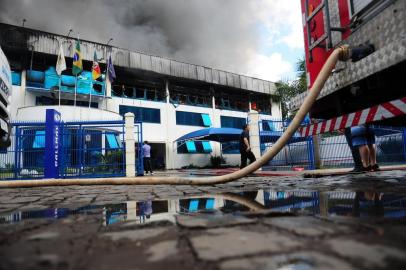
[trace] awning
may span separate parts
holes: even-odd
[[[242,132],[242,130],[241,129],[233,128],[206,128],[204,129],[198,130],[187,134],[177,139],[176,141],[197,140],[204,140],[221,142],[238,141]]]

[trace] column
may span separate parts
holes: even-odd
[[[128,112],[124,115],[125,119],[125,136],[126,150],[125,148],[126,154],[126,176],[129,177],[135,177],[136,173],[135,154],[135,146],[134,125],[134,119],[135,117],[133,113]]]
[[[259,113],[256,111],[252,111],[248,113],[248,122],[250,129],[249,136],[251,149],[253,153],[257,159],[260,158],[261,154],[260,149],[260,141],[259,120]]]

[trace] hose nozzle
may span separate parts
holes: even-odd
[[[340,48],[339,59],[341,61],[349,61],[347,60],[351,59],[351,50],[349,46],[350,45],[342,45],[337,48]]]

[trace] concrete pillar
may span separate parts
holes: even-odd
[[[253,153],[257,159],[261,156],[260,149],[260,144],[259,123],[259,113],[255,111],[252,111],[248,113],[248,122],[250,129],[249,135],[250,139],[250,143],[251,149]]]
[[[105,100],[104,98],[105,108],[107,110],[114,111],[114,109],[112,108],[114,105],[114,103],[112,99],[112,86],[110,81],[107,75],[106,77],[106,81],[105,83],[106,87],[105,92],[106,90]]]
[[[24,92],[24,96],[23,105],[25,108],[26,104],[26,97],[27,93],[26,86],[26,73],[27,73],[25,69],[23,71],[22,69],[21,78],[21,86],[20,86],[22,91]]]
[[[313,139],[314,157],[315,169],[321,169],[323,165],[322,162],[320,152],[320,146],[319,141],[320,143],[320,139],[319,135],[315,135],[311,138]]]
[[[166,79],[165,84],[166,99],[166,103],[170,103],[170,96],[169,85],[169,81],[167,80]]]
[[[212,123],[212,127],[221,127],[221,125],[220,114],[218,110],[216,110],[216,102],[214,94],[212,96],[212,119],[211,117]],[[212,147],[212,151],[211,155],[216,156],[221,156],[221,144],[216,142],[211,142]],[[210,92],[213,93],[214,93],[214,91],[212,87]]]
[[[134,121],[135,117],[133,113],[128,112],[124,115],[125,119],[125,129],[126,159],[126,176],[129,177],[135,177],[136,173],[135,154],[135,146],[134,125]]]
[[[169,82],[167,79],[165,82],[166,101],[166,105],[165,109],[166,113],[165,115],[166,129],[165,152],[165,163],[166,169],[173,169],[175,165],[175,154],[172,141],[171,142],[172,137],[172,133],[173,125],[176,122],[172,122],[172,115],[176,114],[176,110],[170,102],[170,97]]]

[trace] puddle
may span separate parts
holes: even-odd
[[[42,210],[24,211],[16,211],[12,213],[0,215],[0,224],[11,224],[32,219],[62,219],[74,215],[95,215],[100,217],[104,226],[108,226],[119,223],[128,222],[143,224],[155,221],[175,221],[175,216],[179,214],[186,214],[197,215],[201,213],[217,214],[230,213],[238,215],[246,211],[263,211],[263,210],[300,215],[357,217],[365,219],[372,218],[399,218],[406,217],[406,195],[390,193],[343,191],[322,192],[309,190],[299,190],[281,191],[269,190],[263,190],[235,193],[216,194],[168,200],[144,201],[129,201],[115,204],[97,205],[91,205],[75,208],[51,208]]]

